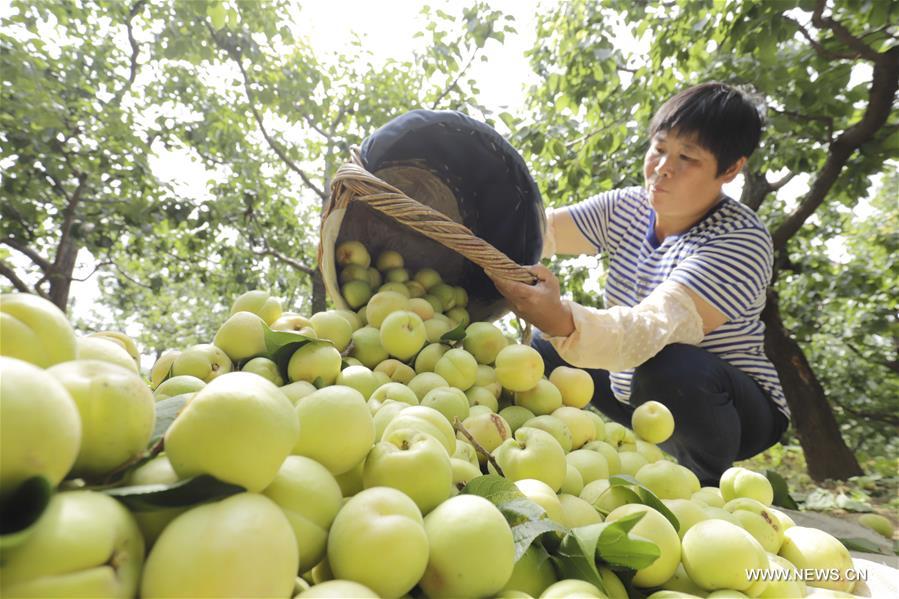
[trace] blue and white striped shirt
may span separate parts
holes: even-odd
[[[666,280],[676,281],[692,290],[725,315],[729,321],[705,336],[699,346],[717,355],[752,377],[772,399],[780,411],[789,418],[789,411],[776,370],[764,352],[764,325],[760,319],[772,273],[773,247],[768,231],[753,210],[726,196],[698,223],[684,233],[668,236],[660,243],[654,233],[655,216],[643,187],[633,187],[602,193],[571,207],[570,214],[581,233],[597,250],[610,256],[610,264],[604,295],[607,308],[618,306],[634,307]],[[624,371],[611,373],[612,388],[618,400],[627,402],[634,369]]]

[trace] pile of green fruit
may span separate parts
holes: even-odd
[[[588,407],[594,384],[586,371],[562,366],[546,374],[541,356],[488,322],[469,322],[466,290],[446,284],[435,269],[406,272],[402,255],[387,250],[373,261],[363,244],[349,241],[335,248],[345,300],[358,311],[330,310],[307,316],[288,312],[265,291],[251,291],[239,297],[211,342],[164,353],[143,380],[135,343],[120,333],[102,332],[78,338],[63,314],[47,300],[18,293],[0,300],[0,508],[0,594],[4,597],[554,597],[757,597],[850,596],[854,582],[846,576],[805,582],[751,580],[747,572],[815,568],[847,573],[853,566],[847,548],[826,532],[797,526],[772,505],[773,491],[767,477],[742,468],[729,469],[718,488],[700,488],[699,479],[656,447],[673,433],[674,421],[664,405],[651,401],[635,411],[631,429],[606,421]]]

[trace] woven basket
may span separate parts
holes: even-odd
[[[387,249],[400,252],[410,275],[425,267],[436,269],[447,283],[465,288],[469,298],[467,310],[473,321],[493,321],[508,312],[508,304],[488,276],[532,283],[535,277],[519,264],[531,264],[539,260],[546,225],[540,192],[520,154],[488,124],[456,111],[437,111],[418,109],[399,115],[368,136],[346,164],[340,167],[332,180],[329,200],[323,213],[319,260],[328,294],[337,306],[346,306],[340,294],[333,249],[344,240],[362,241],[374,258]]]
[[[383,249],[394,249],[404,256],[407,269],[412,273],[423,267],[435,268],[450,284],[459,284],[466,269],[465,261],[469,260],[495,277],[532,284],[536,279],[531,272],[476,235],[462,223],[463,218],[452,190],[423,164],[412,165],[407,161],[400,165],[387,166],[372,174],[362,166],[358,153],[354,152],[353,161],[340,167],[332,180],[330,197],[323,214],[318,257],[328,295],[338,308],[349,308],[340,292],[333,250],[340,242],[353,239],[363,242],[375,257]],[[504,301],[480,302],[473,296],[468,307],[472,320],[493,320],[509,310]]]

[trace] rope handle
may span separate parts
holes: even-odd
[[[469,229],[437,211],[411,198],[400,190],[367,171],[361,164],[358,152],[354,150],[353,161],[339,167],[331,183],[331,195],[321,222],[326,220],[329,213],[336,208],[346,208],[350,201],[360,201],[402,224],[455,251],[481,267],[489,274],[499,278],[533,285],[538,279],[531,271],[515,262],[498,249],[478,237]],[[324,248],[319,246],[319,262]]]

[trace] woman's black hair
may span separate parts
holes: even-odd
[[[736,88],[720,82],[707,82],[681,91],[664,103],[654,116],[649,127],[650,140],[658,133],[672,131],[685,136],[695,136],[696,142],[714,155],[717,161],[717,176],[723,174],[741,157],[749,157],[758,146],[763,125],[763,119],[759,105],[746,93]]]

